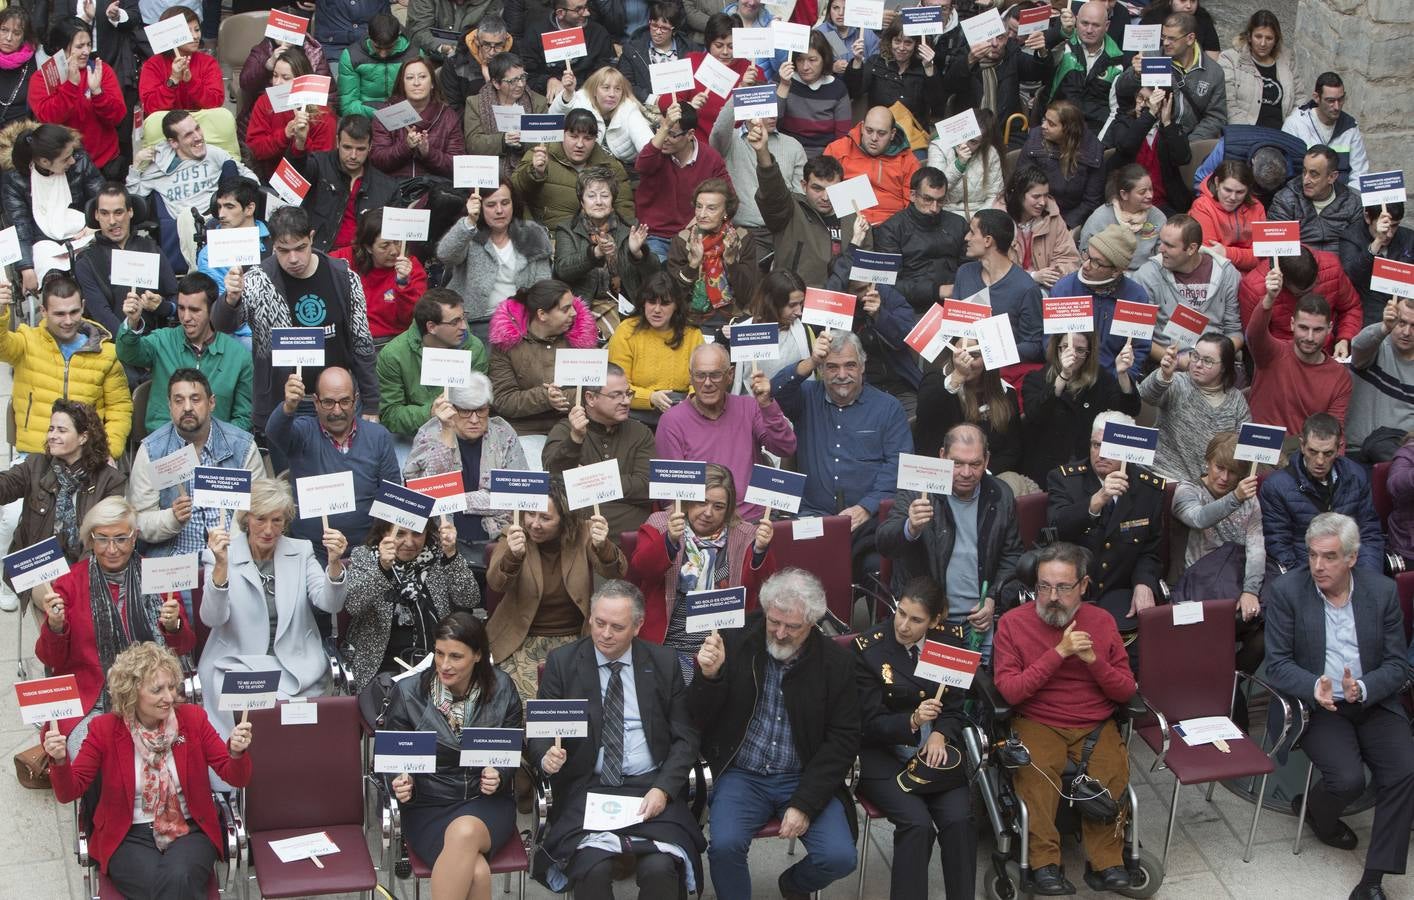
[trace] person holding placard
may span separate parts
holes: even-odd
[[[1369,463],[1389,461],[1406,442],[1407,433],[1414,432],[1414,336],[1414,298],[1392,297],[1385,307],[1381,321],[1363,329],[1352,343],[1352,391],[1347,418],[1348,453]]]
[[[737,208],[737,197],[726,177],[712,177],[697,184],[691,195],[694,213],[690,222],[672,238],[666,261],[667,271],[689,292],[689,321],[711,334],[740,313],[747,299],[754,295],[760,272],[756,257],[756,242],[746,229],[737,227],[732,220]]]
[[[1043,170],[1033,165],[1024,165],[1017,168],[1007,182],[1005,193],[993,208],[1004,211],[1011,220],[1014,238],[1005,251],[1018,270],[1027,274],[1042,291],[1050,292],[1059,279],[1075,271],[1079,263],[1079,253],[1068,225],[1051,193],[1049,178]],[[953,295],[964,298],[981,289],[969,281],[966,287],[956,286]],[[991,283],[991,302],[995,311],[998,304],[998,287]],[[1039,345],[1029,358],[1026,350],[1022,350],[1023,361],[1039,357]],[[968,258],[983,258],[969,247]]]
[[[565,114],[562,140],[558,143],[538,144],[524,153],[512,177],[511,184],[525,200],[533,220],[552,230],[581,209],[577,194],[578,173],[591,166],[605,166],[612,172],[619,186],[615,209],[626,222],[634,218],[634,190],[622,163],[597,143],[599,131],[596,117],[589,110],[575,109]]]
[[[397,776],[391,780],[390,789],[398,801],[407,844],[432,868],[432,889],[440,897],[490,898],[492,876],[487,862],[508,840],[517,839],[511,769],[458,765],[462,731],[467,728],[522,728],[524,710],[510,678],[493,664],[485,626],[468,611],[458,609],[435,623],[433,663],[426,671],[394,683],[386,715],[380,719],[379,727],[397,730],[436,729],[439,763],[435,773]]]
[[[879,51],[879,37],[877,32],[871,29],[845,25],[845,0],[829,0],[820,12],[820,20],[813,28],[825,36],[835,57],[831,72],[838,77],[846,75],[848,69],[861,67],[865,60],[872,60]]]
[[[548,17],[535,22],[527,22],[523,35],[527,38],[522,47],[530,88],[549,97],[563,89],[558,77],[568,68],[577,82],[586,81],[591,74],[606,66],[612,66],[616,59],[614,40],[603,25],[591,18],[590,0],[552,0]],[[548,63],[542,38],[546,33],[577,28],[583,31],[583,54],[560,63]]]
[[[185,19],[193,34],[192,41],[171,50],[151,56],[142,66],[139,78],[139,97],[145,115],[176,109],[201,110],[221,107],[224,102],[224,82],[220,65],[213,55],[200,52],[201,27],[197,14],[184,6],[172,6],[162,13],[158,21],[166,21],[180,15]]]
[[[772,261],[772,269],[792,271],[806,283],[820,285],[828,278],[831,265],[851,243],[866,248],[873,247],[867,219],[853,212],[837,214],[829,195],[829,188],[844,179],[844,171],[839,160],[824,153],[805,162],[803,148],[798,148],[801,160],[798,180],[789,173],[793,153],[781,152],[781,138],[772,132],[766,121],[749,124],[744,139],[754,153],[751,173],[757,185],[753,199],[777,254]],[[740,187],[744,184],[733,176],[733,185]],[[729,165],[734,157],[727,155]]]
[[[428,60],[413,59],[404,62],[398,71],[384,109],[406,101],[421,118],[419,123],[394,129],[387,128],[381,120],[375,117],[371,160],[374,166],[398,181],[428,175],[452,178],[453,157],[464,154],[461,111],[446,105]]]
[[[701,120],[699,114],[692,105],[675,103],[668,107],[652,140],[642,148],[633,166],[641,178],[635,197],[635,210],[640,224],[648,227],[648,246],[660,260],[666,261],[672,244],[684,229],[692,229],[701,212],[696,191],[707,182],[719,183],[719,202],[715,208],[715,220],[703,232],[716,232],[723,227],[726,197],[731,196],[731,208],[725,212],[725,219],[735,212],[735,195],[722,157],[695,133]],[[755,264],[754,239],[746,250],[751,253],[751,265]]]
[[[174,596],[143,592],[140,585],[141,557],[136,553],[137,525],[135,509],[121,496],[110,496],[93,505],[83,519],[78,533],[86,552],[68,573],[35,591],[35,604],[44,617],[35,646],[35,656],[52,675],[73,674],[78,684],[84,718],[61,720],[57,729],[68,737],[68,752],[76,755],[95,717],[115,707],[105,680],[119,654],[132,644],[150,641],[164,645],[180,656],[193,652],[197,639],[180,600]]]
[[[553,649],[575,642],[587,629],[594,578],[623,578],[628,564],[616,542],[610,539],[607,519],[594,515],[585,522],[569,509],[562,487],[551,488],[545,512],[519,513],[521,523],[505,527],[494,548],[487,569],[488,588],[503,595],[487,623],[493,657],[511,677],[524,700],[536,696],[539,666]]]
[[[356,691],[361,692],[379,672],[402,673],[398,662],[415,663],[434,648],[439,626],[454,610],[473,610],[481,607],[481,595],[468,557],[459,549],[458,528],[445,516],[431,516],[423,532],[409,530],[380,519],[374,523],[364,543],[351,552],[345,610],[351,618],[347,634],[352,653],[350,661]]]
[[[1192,149],[1177,114],[1179,101],[1169,89],[1141,87],[1140,81],[1122,76],[1116,79],[1114,90],[1116,109],[1104,133],[1104,143],[1113,150],[1109,163],[1111,172],[1124,165],[1139,164],[1148,172],[1154,192],[1153,204],[1166,214],[1187,210],[1193,204],[1194,188],[1183,179],[1183,167],[1192,161]]]
[[[408,331],[414,317],[414,307],[427,291],[428,279],[426,271],[418,257],[405,255],[405,242],[382,238],[383,209],[370,209],[361,215],[353,243],[330,253],[330,258],[343,260],[360,278],[367,307],[369,329],[376,348],[382,349],[394,338]]]
[[[1129,776],[1129,758],[1113,720],[1116,707],[1131,700],[1137,688],[1121,637],[1108,615],[1083,601],[1090,586],[1091,553],[1071,543],[1053,543],[1037,551],[1037,601],[1009,612],[999,621],[994,655],[996,687],[1014,711],[1013,730],[1030,752],[1032,763],[1013,772],[1014,786],[1029,811],[1027,843],[1036,893],[1050,896],[1076,893],[1061,867],[1060,836],[1055,823],[1062,771],[1093,740],[1087,771],[1122,810]],[[1096,891],[1125,891],[1131,883],[1123,858],[1123,828],[1081,816],[1080,824],[1087,861],[1086,884]]]
[[[584,738],[531,738],[528,755],[548,778],[556,800],[550,821],[532,862],[533,877],[557,892],[570,887],[581,900],[613,900],[615,872],[628,856],[635,864],[638,897],[660,900],[685,896],[690,885],[700,894],[706,886],[700,858],[706,842],[687,802],[687,777],[699,754],[699,738],[688,712],[686,690],[677,675],[671,652],[639,636],[645,619],[644,597],[633,585],[615,579],[604,584],[591,598],[588,636],[549,654],[538,696],[545,701],[590,697]],[[589,821],[591,800],[607,795],[622,797],[608,802],[633,810],[632,820],[611,831],[615,842],[606,844]]]
[[[111,453],[121,456],[132,427],[132,400],[128,382],[107,331],[83,317],[84,303],[78,283],[65,272],[52,273],[41,286],[41,323],[37,326],[22,324],[11,331],[12,297],[10,284],[0,284],[0,360],[13,366],[13,388],[15,398],[26,398],[23,416],[16,407],[16,434],[13,447],[21,453],[41,453],[47,445],[48,413],[54,401],[61,398],[90,404],[102,417]]]
[[[295,167],[312,184],[306,195],[310,220],[317,223],[314,246],[325,251],[351,244],[355,235],[358,217],[368,210],[390,205],[398,186],[396,182],[368,164],[372,131],[371,120],[363,116],[346,114],[339,121],[333,150],[307,155]]]
[[[871,226],[877,226],[905,207],[908,201],[912,176],[920,166],[917,156],[912,152],[905,132],[895,124],[893,114],[887,106],[874,105],[861,123],[853,128],[846,137],[835,140],[826,147],[824,153],[839,160],[845,180],[862,174],[868,176],[879,203],[856,214],[862,214]]]
[[[463,351],[469,355],[469,371],[484,373],[489,365],[486,347],[469,329],[461,296],[445,288],[434,288],[423,293],[411,310],[412,323],[402,332],[386,343],[378,355],[376,365],[380,388],[380,422],[399,438],[411,438],[433,417],[432,406],[444,389],[441,383],[423,384],[424,354],[426,349]]]
[[[268,225],[256,217],[257,205],[264,197],[260,183],[252,179],[237,177],[225,180],[218,186],[210,211],[213,220],[207,220],[206,229],[208,233],[226,228],[255,228],[258,239],[260,260],[268,257],[272,251]],[[235,284],[245,267],[229,265],[217,266],[211,264],[211,246],[214,241],[210,237],[197,252],[195,269],[211,277],[216,284],[219,299],[225,299],[227,278],[231,278]],[[250,350],[250,333],[247,325],[236,333],[245,348]]]
[[[467,154],[494,155],[501,157],[501,175],[509,180],[524,153],[518,129],[519,115],[545,113],[548,108],[547,98],[527,89],[524,66],[519,56],[509,52],[500,52],[490,58],[486,65],[487,77],[478,93],[468,96],[464,103],[464,146]],[[502,128],[495,114],[496,107],[517,107],[517,128]]]
[[[169,262],[156,241],[133,230],[135,198],[132,194],[117,182],[106,182],[99,188],[93,207],[93,217],[99,227],[92,244],[76,255],[73,264],[73,273],[83,293],[86,311],[89,317],[114,335],[120,335],[128,318],[127,308],[134,303],[137,307],[137,317],[129,327],[138,328],[143,332],[154,331],[177,324],[176,296],[178,292],[177,279]],[[144,255],[144,260],[155,264],[157,282],[155,287],[140,287],[121,283],[112,276],[115,250]],[[141,378],[134,370],[129,376],[132,383],[139,383]]]
[[[1180,370],[1178,348],[1170,346],[1160,358],[1159,365],[1139,385],[1139,396],[1156,411],[1155,426],[1159,432],[1159,442],[1153,469],[1167,479],[1195,481],[1204,473],[1206,449],[1211,438],[1219,432],[1237,432],[1242,424],[1253,419],[1248,402],[1237,384],[1237,354],[1233,342],[1223,335],[1211,330],[1200,337],[1191,352],[1187,369]]]
[[[1057,281],[1050,291],[1054,297],[1090,297],[1096,333],[1099,340],[1097,350],[1100,367],[1117,376],[1116,362],[1120,353],[1128,346],[1134,364],[1129,370],[1130,378],[1137,383],[1143,372],[1140,363],[1150,358],[1150,341],[1148,337],[1131,338],[1113,332],[1116,326],[1115,315],[1119,301],[1149,305],[1148,293],[1125,273],[1135,254],[1138,239],[1129,227],[1116,223],[1091,236],[1082,254],[1081,268]]]
[[[1086,220],[1077,240],[1078,247],[1087,247],[1094,236],[1113,224],[1121,224],[1135,234],[1137,246],[1127,269],[1129,273],[1137,272],[1153,254],[1159,239],[1160,228],[1167,222],[1165,214],[1155,206],[1153,180],[1143,166],[1131,163],[1112,170],[1106,182],[1106,203],[1095,210]]]
[[[806,287],[804,280],[795,270],[779,267],[763,278],[757,286],[749,308],[751,316],[736,319],[724,330],[726,341],[730,347],[730,329],[740,325],[777,323],[779,331],[778,353],[774,359],[755,360],[749,365],[734,365],[731,394],[751,396],[755,372],[759,371],[770,378],[782,370],[810,357],[814,343],[821,330],[818,326],[808,325],[801,320]]]
[[[387,101],[397,83],[397,75],[403,64],[420,56],[408,37],[402,34],[399,22],[385,7],[367,23],[367,35],[350,44],[337,58],[337,78],[341,112],[343,116],[357,115],[372,118],[377,107]]]
[[[939,117],[943,109],[935,81],[935,50],[923,37],[904,34],[902,20],[896,19],[879,34],[877,55],[864,59],[859,67],[852,66],[844,73],[852,95],[864,98],[867,107],[889,109],[900,103],[911,116],[913,129],[922,130]],[[905,130],[901,128],[900,135],[907,141]],[[861,49],[857,39],[852,50]],[[871,217],[871,224],[879,224],[883,219],[876,221]]]
[[[1046,487],[1048,498],[1047,524],[1055,530],[1059,540],[1077,544],[1089,551],[1090,565],[1083,598],[1105,609],[1113,618],[1131,649],[1131,663],[1137,651],[1138,612],[1153,606],[1161,593],[1160,580],[1163,576],[1160,560],[1166,500],[1166,480],[1138,464],[1124,464],[1100,455],[1106,423],[1133,426],[1132,416],[1109,410],[1094,417],[1088,457],[1057,468],[1048,475]]]
[[[880,252],[897,253],[903,257],[894,287],[905,296],[916,312],[925,313],[931,306],[952,295],[957,269],[964,258],[967,220],[943,209],[948,188],[948,177],[941,171],[929,166],[917,170],[910,179],[910,204],[878,227],[874,234],[874,248]]]
[[[1337,152],[1325,144],[1315,144],[1309,147],[1304,158],[1302,171],[1274,195],[1266,211],[1270,221],[1300,221],[1301,243],[1336,254],[1341,251],[1342,235],[1364,224],[1364,213],[1359,194],[1341,180]]]
[[[0,203],[18,241],[20,258],[15,264],[26,292],[34,292],[48,270],[72,268],[65,242],[82,242],[93,233],[87,226],[84,211],[103,187],[102,176],[80,143],[80,133],[64,125],[44,124],[34,128],[10,129],[15,134],[10,164],[0,178]]]
[[[1268,332],[1275,340],[1286,341],[1293,337],[1291,321],[1296,301],[1308,295],[1320,296],[1330,306],[1333,316],[1332,326],[1326,336],[1323,350],[1343,361],[1351,355],[1351,343],[1360,331],[1364,314],[1360,297],[1343,269],[1341,260],[1336,254],[1301,245],[1298,255],[1277,257],[1275,261],[1281,273],[1283,285],[1273,304]],[[1243,276],[1238,287],[1238,298],[1243,322],[1249,324],[1266,291],[1266,275],[1271,269],[1272,258],[1254,260],[1254,268]]]
[[[1395,296],[1376,286],[1373,269],[1377,265],[1386,266],[1391,262],[1414,265],[1414,228],[1400,227],[1406,212],[1404,202],[1365,208],[1364,227],[1354,227],[1346,233],[1341,255],[1343,268],[1347,270],[1349,278],[1360,294],[1364,305],[1364,321],[1371,324],[1380,319],[1388,300]]]
[[[1082,4],[1073,14],[1072,28],[1066,29],[1066,16],[1061,17],[1062,46],[1051,51],[1055,59],[1049,87],[1049,97],[1053,100],[1069,100],[1081,110],[1086,124],[1093,133],[1100,134],[1110,114],[1110,90],[1115,79],[1122,73],[1125,60],[1121,45],[1106,32],[1109,26],[1109,5],[1103,0],[1092,0]]]
[[[1187,370],[1193,352],[1188,345],[1192,338],[1182,331],[1169,332],[1170,327],[1194,329],[1174,320],[1180,306],[1185,308],[1185,322],[1191,318],[1187,313],[1196,312],[1206,328],[1226,336],[1239,352],[1245,343],[1237,291],[1240,277],[1235,267],[1221,256],[1205,249],[1201,225],[1187,214],[1179,213],[1170,218],[1159,230],[1158,252],[1140,267],[1133,277],[1159,309],[1150,350],[1151,359],[1158,362],[1170,346],[1178,348],[1177,366],[1180,371]]]
[[[986,108],[974,111],[982,136],[950,146],[938,136],[929,142],[927,165],[944,173],[949,181],[941,209],[968,219],[979,210],[992,207],[1004,193],[1002,154],[999,146],[1000,134],[996,127],[996,115]]]
[[[287,158],[296,161],[310,153],[332,150],[334,144],[335,122],[333,113],[328,107],[312,106],[274,110],[270,94],[262,90],[253,105],[245,140],[258,174],[267,179],[281,160]],[[286,88],[297,78],[314,74],[312,63],[300,47],[288,47],[276,57],[269,76],[269,87]]]
[[[1142,58],[1167,58],[1171,62],[1173,86],[1161,90],[1171,97],[1171,115],[1183,136],[1189,141],[1218,138],[1228,120],[1228,114],[1224,76],[1216,60],[1216,46],[1212,55],[1205,54],[1197,40],[1198,20],[1189,12],[1172,12],[1162,19],[1160,52],[1136,55],[1130,68],[1116,79],[1117,95],[1141,83],[1140,71]],[[1120,110],[1126,108],[1121,98]]]
[[[617,66],[627,79],[635,97],[642,103],[652,102],[656,93],[652,88],[651,65],[686,59],[689,52],[697,48],[680,32],[684,22],[683,6],[676,0],[652,0],[646,6],[647,24],[643,29],[633,34],[623,46]]]
[[[702,733],[702,753],[715,775],[710,814],[711,843],[708,849],[713,886],[718,897],[752,897],[748,856],[755,833],[771,818],[780,818],[780,838],[801,840],[808,855],[780,874],[777,888],[787,900],[800,900],[850,874],[858,863],[848,817],[853,815],[853,800],[843,782],[859,751],[861,716],[851,653],[814,627],[827,612],[825,590],[815,575],[792,567],[776,573],[761,586],[761,612],[748,617],[746,627],[708,636],[697,656],[697,672],[687,694],[693,721]]]
[[[919,575],[904,584],[892,621],[879,624],[855,638],[855,678],[860,700],[862,728],[858,793],[882,809],[894,828],[889,900],[926,900],[934,839],[939,847],[946,897],[971,897],[975,895],[977,831],[971,815],[970,793],[961,760],[966,690],[948,690],[932,680],[916,675],[921,647],[928,641],[966,647],[965,635],[961,626],[946,626],[947,598],[934,578]],[[900,768],[916,758],[929,767],[932,781],[906,792]]]
[[[224,742],[199,706],[183,702],[180,693],[183,677],[181,663],[171,651],[145,641],[117,654],[108,673],[113,711],[92,721],[88,737],[76,754],[69,752],[58,730],[49,730],[44,740],[55,797],[61,803],[80,801],[92,785],[100,788],[89,841],[89,853],[123,897],[188,898],[204,896],[213,877],[212,867],[226,846],[226,837],[213,800],[208,768],[233,788],[242,788],[250,781],[252,728],[249,722],[237,727]]]
[[[1292,339],[1279,341],[1270,332],[1272,308],[1284,285],[1283,271],[1278,267],[1267,272],[1265,294],[1248,323],[1247,338],[1255,368],[1250,394],[1254,421],[1286,427],[1288,435],[1299,433],[1308,417],[1315,413],[1328,413],[1340,423],[1344,423],[1352,389],[1352,379],[1348,369],[1324,351],[1332,325],[1331,307],[1319,294],[1307,294],[1296,301],[1291,318]]]
[[[1317,76],[1310,99],[1290,113],[1281,127],[1282,131],[1297,137],[1309,147],[1320,145],[1330,146],[1337,155],[1341,181],[1349,186],[1358,185],[1359,176],[1369,173],[1369,163],[1363,135],[1358,123],[1345,109],[1347,99],[1345,86],[1339,73],[1328,71]]]
[[[275,62],[284,51],[290,49],[292,45],[267,36],[252,48],[248,57],[239,72],[239,102],[236,119],[236,134],[246,135],[251,112],[255,102],[268,86]],[[337,82],[332,78],[339,59],[328,55],[323,46],[311,33],[306,32],[304,42],[297,47],[306,55],[314,74],[330,77],[337,91]],[[284,7],[275,7],[300,17],[305,17],[295,4]],[[340,97],[331,94],[331,107],[338,103]]]
[[[705,21],[700,42],[706,50],[692,50],[687,56],[695,73],[699,72],[708,56],[738,76],[732,88],[761,84],[766,80],[763,69],[751,59],[735,57],[733,53],[733,29],[744,26],[740,16],[726,13],[718,6],[719,0],[692,0],[686,7],[689,24],[695,27],[694,20],[699,16]],[[689,126],[695,130],[697,139],[706,142],[719,116],[730,111],[730,97],[705,88],[704,80],[695,81],[693,90],[659,94],[657,101],[660,112],[666,115],[670,106],[691,107],[697,112],[697,119]]]
[[[233,529],[209,528],[203,560],[203,594],[199,617],[210,630],[197,667],[203,684],[214,686],[204,694],[207,714],[219,733],[230,734],[234,724],[231,712],[219,710],[220,690],[226,672],[250,669],[252,655],[263,669],[281,669],[278,699],[322,697],[331,687],[328,657],[324,649],[316,612],[334,616],[344,608],[348,582],[343,561],[349,542],[341,531],[329,527],[322,531],[322,552],[317,554],[309,541],[286,536],[296,511],[289,481],[257,477],[252,481],[249,510],[235,513]],[[327,555],[329,563],[321,566],[319,557]]]
[[[1087,454],[1092,418],[1097,411],[1116,410],[1132,416],[1138,415],[1141,407],[1140,397],[1130,371],[1134,364],[1135,348],[1130,344],[1117,355],[1114,373],[1100,364],[1098,340],[1095,331],[1052,335],[1048,338],[1044,367],[1026,374],[1021,391],[1021,407],[1025,412],[1022,425],[1022,462],[1019,471],[1038,485],[1045,485],[1050,470]]]
[[[686,399],[690,388],[690,356],[703,342],[701,330],[688,323],[688,303],[684,290],[680,289],[666,272],[658,271],[647,278],[638,294],[634,313],[622,322],[607,344],[610,363],[623,369],[632,391],[631,415],[655,426],[661,414]]]
[[[994,315],[1008,315],[1022,362],[1039,361],[1042,354],[1041,287],[1035,275],[1057,273],[1058,267],[1052,267],[1029,274],[1020,263],[1021,255],[1018,245],[1026,236],[1020,235],[1010,215],[999,209],[984,209],[976,213],[971,219],[964,246],[969,261],[958,268],[952,292],[955,297],[970,298],[982,291]],[[1032,249],[1037,245],[1032,235]]]
[[[590,304],[597,317],[617,320],[623,311],[619,307],[619,298],[640,297],[643,283],[662,268],[657,257],[644,246],[649,236],[649,227],[623,219],[616,210],[620,186],[611,170],[602,166],[590,166],[580,171],[576,182],[580,208],[573,218],[555,227],[554,277],[567,283],[576,294]]]
[[[624,165],[632,164],[642,148],[653,139],[654,130],[624,75],[616,68],[606,66],[592,73],[578,92],[574,88],[576,83],[573,73],[562,79],[562,90],[551,98],[547,112],[562,115],[572,109],[586,109],[597,118],[601,145]]]
[[[780,68],[780,84],[776,90],[780,101],[779,130],[798,139],[809,158],[819,155],[830,142],[847,134],[852,125],[849,91],[845,80],[833,74],[834,54],[825,35],[812,30],[808,52],[795,52]]]
[[[73,15],[52,22],[44,47],[49,57],[30,79],[28,86],[28,105],[33,117],[40,122],[64,125],[80,132],[84,149],[97,167],[110,177],[121,177],[127,163],[120,157],[117,127],[128,114],[121,86],[111,67],[99,60],[88,66],[94,48],[87,22]]]

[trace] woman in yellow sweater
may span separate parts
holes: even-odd
[[[654,426],[661,414],[686,398],[689,387],[689,362],[692,351],[703,342],[702,333],[697,327],[687,324],[688,304],[675,282],[666,272],[659,271],[646,280],[637,300],[634,314],[617,328],[607,346],[610,362],[623,367],[634,394],[630,411],[633,416]]]

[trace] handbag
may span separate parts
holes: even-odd
[[[17,781],[25,788],[37,790],[51,790],[49,768],[52,758],[45,752],[42,743],[14,754]]]
[[[1100,782],[1088,774],[1088,764],[1093,750],[1107,721],[1102,722],[1086,737],[1077,769],[1077,774],[1072,781],[1070,794],[1067,798],[1075,809],[1086,819],[1100,823],[1107,824],[1115,822],[1119,815],[1119,807],[1117,802]]]

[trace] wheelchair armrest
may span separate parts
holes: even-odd
[[[1001,694],[986,669],[979,668],[975,674],[972,687],[987,704],[995,721],[1000,724],[1010,719],[1012,712],[1011,706]]]
[[[1150,712],[1150,707],[1140,693],[1138,691],[1124,704],[1117,706],[1117,716],[1124,721],[1132,721],[1141,719]]]
[[[865,583],[852,585],[856,594],[867,598],[876,610],[881,606],[888,610],[890,614],[897,610],[897,602],[895,596],[885,583],[874,573],[868,573],[865,577]]]
[[[81,811],[82,797],[73,802],[73,825],[75,837],[75,851],[76,859],[81,868],[86,868],[96,864],[89,855],[88,846],[89,831],[84,828],[81,818]]]
[[[1171,728],[1165,715],[1136,692],[1134,696],[1126,705],[1126,709],[1137,701],[1143,705],[1140,716],[1132,717],[1141,721],[1151,716],[1159,728],[1161,740],[1161,746],[1149,771],[1156,771],[1165,766],[1166,755],[1171,745]]]
[[[522,767],[530,777],[535,794],[535,801],[532,813],[532,834],[534,843],[538,844],[544,840],[553,810],[554,802],[554,793],[549,778],[542,776],[534,767],[527,763],[523,763]]]
[[[338,644],[338,639],[334,637],[324,638],[324,647],[332,677],[334,695],[351,695],[355,694],[353,674],[347,660]]]
[[[1172,590],[1170,586],[1165,579],[1160,578],[1158,583],[1159,585],[1159,594],[1155,602],[1163,603],[1167,603],[1171,602]]]

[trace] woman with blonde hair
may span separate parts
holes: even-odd
[[[169,649],[152,642],[140,642],[117,654],[107,674],[112,711],[95,719],[77,755],[69,753],[60,730],[53,728],[44,737],[44,748],[51,760],[50,777],[56,799],[63,804],[80,799],[96,780],[101,784],[88,851],[124,897],[175,900],[206,896],[213,866],[225,842],[207,774],[209,768],[233,787],[244,787],[250,780],[252,725],[248,722],[235,728],[224,743],[199,706],[182,703],[178,691],[182,678],[181,662]]]
[[[208,715],[219,731],[230,734],[233,723],[230,713],[219,709],[220,686],[227,671],[241,671],[250,668],[244,657],[271,657],[281,670],[278,696],[282,699],[323,696],[330,687],[329,666],[314,611],[335,615],[344,607],[347,580],[342,561],[348,541],[340,531],[325,527],[322,541],[330,562],[322,570],[310,541],[288,537],[287,531],[295,516],[295,503],[289,483],[280,479],[257,478],[252,481],[250,510],[236,513],[234,533],[222,527],[209,529],[204,562],[205,587],[199,616],[211,631],[197,667],[203,683],[212,687],[204,694]]]
[[[594,115],[598,125],[599,143],[612,155],[627,166],[632,165],[642,147],[652,140],[654,129],[626,77],[616,68],[605,66],[589,76],[580,90],[575,90],[575,79],[572,73],[561,79],[564,89],[550,100],[548,113],[563,114],[573,109],[586,109]]]
[[[1069,229],[1079,226],[1103,203],[1105,180],[1103,149],[1095,135],[1086,125],[1083,114],[1077,105],[1067,100],[1057,100],[1048,105],[1039,128],[1031,129],[1017,163],[1018,167],[1029,164],[1040,168],[1048,177],[1052,195]]]

